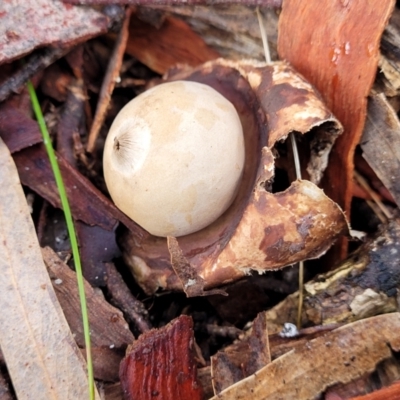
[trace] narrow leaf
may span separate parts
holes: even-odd
[[[84,399],[89,397],[88,389],[89,387],[83,360],[73,338],[55,294],[44,264],[34,227],[16,169],[9,152],[4,143],[0,140],[0,212],[0,309],[0,344],[18,399]]]

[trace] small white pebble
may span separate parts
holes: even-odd
[[[295,325],[291,323],[284,323],[284,326],[282,330],[279,334],[280,337],[289,338],[291,338],[296,336],[300,333],[299,332],[297,328],[296,325]]]
[[[58,285],[62,284],[63,280],[62,282],[62,279],[58,278],[54,280],[54,284]]]

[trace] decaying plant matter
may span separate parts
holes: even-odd
[[[329,152],[342,127],[323,103],[313,87],[285,63],[233,62],[220,59],[205,64],[195,69],[177,68],[169,73],[167,80],[188,80],[208,84],[232,102],[239,113],[245,137],[246,160],[242,179],[236,199],[232,205],[221,217],[201,231],[181,237],[164,239],[132,231],[123,236],[122,244],[126,261],[131,268],[136,280],[148,294],[160,289],[184,290],[188,296],[198,296],[209,292],[203,290],[224,284],[244,276],[252,269],[261,273],[266,270],[278,269],[305,259],[316,258],[325,253],[339,235],[347,232],[347,224],[341,209],[322,192],[313,182],[318,183],[326,166]],[[275,170],[276,144],[284,140],[290,132],[297,132],[301,138],[308,180],[296,180],[284,192],[271,193]],[[285,163],[284,156],[278,162]]]
[[[357,379],[367,372],[372,372],[378,363],[392,356],[392,351],[397,352],[400,348],[400,343],[397,331],[400,326],[400,313],[394,313],[374,317],[343,326],[324,335],[293,347],[291,351],[273,361],[249,377],[231,386],[212,398],[214,400],[247,399],[251,392],[251,398],[260,400],[297,399],[302,400],[318,398],[320,394],[336,384],[345,384]]]
[[[398,218],[394,218],[388,225],[383,227],[377,236],[363,245],[353,254],[339,264],[336,269],[317,276],[312,280],[306,283],[304,289],[304,304],[302,318],[302,326],[327,325],[341,323],[349,323],[379,314],[399,311],[398,289],[400,285],[400,274],[398,270],[399,259],[398,250],[400,239],[400,222]],[[300,293],[296,292],[287,297],[280,303],[266,312],[269,333],[278,333],[285,322],[294,322],[296,318],[296,308]]]

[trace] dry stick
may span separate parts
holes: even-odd
[[[94,152],[96,140],[106,115],[106,112],[110,103],[112,93],[114,89],[121,67],[129,34],[128,28],[132,11],[132,7],[128,7],[125,13],[125,17],[114,48],[101,89],[95,116],[91,128],[88,139],[87,150],[90,153]]]
[[[371,200],[365,200],[368,206],[370,207],[382,224],[386,224],[387,223],[387,219],[375,202]]]
[[[260,11],[258,6],[256,9],[256,11],[259,25],[263,46],[265,57],[267,63],[271,63],[271,57],[268,43],[266,30],[264,24]]]
[[[299,265],[299,298],[298,305],[297,324],[297,328],[301,330],[301,319],[303,304],[303,296],[304,288],[303,290],[304,282],[304,262],[300,260]],[[299,155],[296,141],[294,133],[290,133],[290,137],[293,150],[294,161],[295,165],[296,177],[299,181],[301,178],[301,172]]]
[[[27,81],[33,77],[38,71],[42,71],[48,66],[66,54],[71,49],[67,48],[49,48],[42,51],[38,51],[32,54],[25,64],[11,76],[1,83],[0,88],[0,101],[4,100],[13,93],[19,93],[25,86]]]
[[[243,334],[243,331],[233,326],[222,326],[210,324],[205,324],[205,328],[208,334],[210,335],[228,338],[235,340],[238,339],[241,334]]]
[[[297,324],[297,328],[300,329],[301,327],[301,318],[303,305],[303,301],[304,271],[304,262],[300,260],[299,265],[299,300],[298,305]],[[269,63],[271,62],[270,54],[266,31],[259,8],[257,6],[256,11],[259,25],[264,49],[266,62]],[[294,133],[289,134],[291,142],[293,151],[294,162],[296,174],[296,177],[299,181],[301,178],[301,171],[299,155],[295,138]]]
[[[106,263],[107,275],[107,280],[106,285],[110,295],[112,303],[123,311],[128,320],[135,325],[137,331],[141,333],[145,332],[151,329],[152,327],[148,317],[148,313],[143,304],[143,303],[136,299],[126,285],[113,263]]]
[[[354,172],[354,176],[359,184],[364,188],[371,197],[376,204],[377,206],[385,216],[387,219],[391,219],[393,216],[392,214],[382,202],[379,197],[373,189],[371,188],[366,179],[355,170]],[[375,212],[376,208],[372,207]],[[380,219],[381,219],[378,214],[377,214]],[[386,219],[385,221],[382,222],[386,222]]]

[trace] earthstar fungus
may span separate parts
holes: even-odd
[[[224,97],[210,86],[191,81],[174,81],[159,85],[137,96],[122,109],[114,120],[107,137],[104,152],[104,175],[110,194],[116,205],[136,222],[153,235],[162,237],[187,235],[206,227],[220,216],[231,204],[236,194],[244,166],[244,144],[242,128],[239,117],[233,105]]]
[[[243,277],[252,270],[262,273],[267,270],[279,269],[305,259],[317,258],[324,254],[339,236],[347,233],[348,227],[345,217],[339,206],[326,196],[316,185],[319,181],[327,164],[329,152],[336,138],[342,131],[341,125],[326,107],[315,89],[288,65],[280,62],[271,64],[249,61],[236,62],[219,59],[204,64],[194,69],[177,68],[169,73],[165,81],[191,81],[209,85],[232,103],[238,113],[243,128],[245,149],[245,162],[237,193],[230,207],[219,217],[203,229],[183,236],[163,238],[151,235],[141,228],[124,232],[120,240],[125,261],[130,267],[135,278],[145,292],[151,294],[158,290],[184,290],[189,297],[222,292],[211,289]],[[271,189],[275,173],[278,142],[283,142],[292,131],[300,138],[303,154],[302,162],[308,169],[304,172],[310,180],[296,180],[284,191],[272,193]]]

